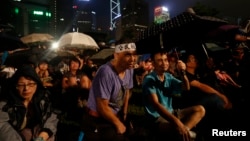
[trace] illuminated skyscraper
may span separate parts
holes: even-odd
[[[140,32],[146,29],[149,25],[149,7],[148,3],[144,0],[128,0],[128,1],[127,5],[126,3],[122,10],[122,18],[121,25],[122,33],[123,35],[132,39],[136,39]]]
[[[96,12],[92,10],[89,6],[89,0],[76,0],[74,3],[72,9],[73,7],[74,15],[72,26],[72,30],[74,31],[85,32],[91,32],[96,30]]]
[[[170,20],[170,16],[169,12],[167,8],[163,6],[158,6],[160,7],[156,7],[154,10],[154,22],[158,24],[162,23],[168,20]]]
[[[117,19],[121,16],[120,9],[120,1],[118,0],[110,0],[110,30],[114,30],[112,29],[116,28]]]

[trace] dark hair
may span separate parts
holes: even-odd
[[[167,56],[167,51],[164,49],[161,49],[157,50],[152,53],[151,54],[150,58],[151,58],[153,62],[154,60],[154,58],[156,54],[160,53],[161,55],[166,54]]]
[[[78,62],[79,66],[81,64],[80,60],[75,57],[74,57],[69,60],[69,64],[70,66],[71,62]]]
[[[194,55],[196,59],[202,59],[198,53],[199,52],[197,52],[193,50],[188,50],[183,54],[182,55],[180,59],[185,63],[187,63],[188,60],[190,55]]]
[[[15,73],[11,78],[11,80],[12,84],[16,84],[18,80],[21,76],[23,76],[27,78],[29,78],[35,81],[38,85],[38,86],[42,86],[42,83],[34,68],[30,65],[24,65],[20,67],[19,67]]]
[[[120,40],[116,41],[115,45],[117,45],[125,43],[128,43],[135,42],[131,39],[126,37],[122,37]]]
[[[135,68],[134,70],[134,74],[140,76],[147,71],[148,70],[146,70],[142,67],[138,67],[140,68]]]
[[[49,64],[50,63],[46,60],[40,60],[38,64],[39,65],[45,63],[45,64]]]
[[[77,55],[77,56],[85,61],[86,61],[86,56],[82,54],[81,54]]]

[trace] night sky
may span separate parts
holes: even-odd
[[[150,21],[153,21],[153,11],[154,7],[163,5],[167,7],[170,11],[170,16],[173,17],[179,14],[184,11],[189,7],[191,7],[195,5],[195,3],[199,2],[210,7],[215,8],[219,11],[220,11],[221,15],[228,17],[240,18],[243,20],[247,18],[250,18],[250,7],[249,9],[250,4],[250,0],[144,0],[149,3],[151,16],[150,14]],[[102,23],[101,25],[106,28],[108,29],[109,28],[110,20],[110,0],[89,0],[88,2],[84,1],[80,2],[79,4],[83,7],[87,9],[92,9],[96,11],[98,22],[98,23]],[[78,0],[58,0],[58,2],[62,2],[66,5],[72,1],[80,1]],[[125,3],[129,0],[120,0],[121,3]],[[39,1],[37,0],[22,0],[25,1]],[[47,0],[39,0],[42,1],[49,1]]]
[[[151,16],[150,14],[150,21],[153,21],[153,11],[154,7],[162,5],[167,6],[170,11],[170,16],[173,17],[181,13],[187,9],[188,7],[192,7],[197,2],[199,2],[210,7],[215,8],[220,11],[221,15],[231,17],[240,18],[243,20],[250,17],[250,7],[249,9],[250,4],[250,0],[144,0],[149,3]],[[101,22],[102,22],[104,27],[107,28],[109,27],[110,19],[110,0],[90,0],[88,5],[92,7],[96,12],[99,24]],[[120,0],[121,3],[129,0]]]

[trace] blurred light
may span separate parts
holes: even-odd
[[[59,43],[55,42],[53,43],[52,44],[52,49],[57,49],[58,48],[58,44]]]
[[[44,14],[48,17],[51,17],[51,13],[47,12]]]
[[[33,14],[36,15],[43,15],[43,11],[33,11]]]
[[[164,6],[162,8],[163,11],[168,11],[168,8]]]
[[[75,6],[74,4],[73,9],[77,9],[78,8],[76,4]]]
[[[15,14],[19,14],[19,8],[16,7],[14,10]]]

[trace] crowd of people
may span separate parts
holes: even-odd
[[[186,141],[211,139],[211,129],[216,128],[223,130],[246,130],[247,115],[246,111],[250,101],[247,97],[250,76],[249,63],[249,49],[241,43],[231,47],[231,56],[227,59],[222,61],[212,56],[201,59],[199,53],[187,50],[184,54],[170,53],[163,49],[144,55],[138,55],[136,51],[136,45],[132,40],[124,39],[116,43],[113,59],[100,66],[96,66],[91,58],[80,55],[61,62],[65,69],[56,71],[50,68],[50,64],[45,60],[41,60],[36,64],[27,62],[7,75],[5,71],[1,71],[0,116],[0,141],[7,141],[120,141],[144,140],[146,141],[171,140]]]

